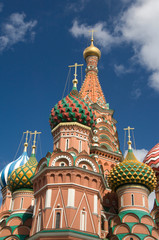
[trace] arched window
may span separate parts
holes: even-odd
[[[132,236],[130,239],[131,240],[133,240]]]
[[[132,206],[134,206],[134,195],[132,194],[131,196]]]
[[[60,212],[57,212],[56,215],[56,224],[55,228],[60,228]]]
[[[66,150],[68,150],[69,146],[69,139],[66,139]]]
[[[105,230],[104,226],[104,222],[105,222],[104,216],[101,216],[101,230]]]

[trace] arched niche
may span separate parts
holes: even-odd
[[[139,233],[150,235],[149,229],[143,224],[135,224],[132,228],[132,233],[137,234],[141,234]]]
[[[153,219],[151,217],[147,216],[143,216],[141,219],[141,223],[146,224],[144,225],[149,225],[153,227],[154,227],[155,224],[154,223]]]
[[[114,234],[117,234],[115,235],[119,234],[130,233],[130,231],[129,227],[125,224],[120,224],[122,225],[117,225],[114,230]]]
[[[129,214],[125,214],[127,215],[123,217],[122,221],[123,223],[127,223],[128,221],[128,223],[132,222],[135,223],[139,223],[139,219],[138,216],[132,213],[127,213]]]

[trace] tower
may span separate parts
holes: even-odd
[[[6,219],[10,214],[12,202],[12,196],[10,191],[8,187],[8,178],[10,174],[11,174],[13,170],[19,168],[17,167],[21,166],[27,162],[29,158],[27,153],[28,141],[28,135],[29,131],[27,131],[23,133],[26,134],[26,137],[24,145],[24,149],[22,155],[17,159],[11,162],[4,167],[0,173],[0,184],[2,188],[1,190],[2,194],[2,204],[0,210],[0,218],[2,221]]]
[[[24,239],[28,237],[29,237],[30,230],[32,222],[32,216],[34,204],[34,196],[32,184],[31,180],[35,173],[37,162],[35,155],[35,138],[36,134],[34,132],[34,142],[32,148],[32,153],[28,161],[21,166],[18,167],[13,170],[9,176],[7,182],[8,188],[11,193],[11,202],[9,210],[10,215],[3,221],[4,223],[1,227],[0,233],[0,237],[6,238],[11,236],[11,239]],[[27,149],[27,137],[26,139],[25,146],[24,150],[25,153]],[[29,131],[27,134],[28,135]]]
[[[117,192],[118,198],[118,215],[114,217],[111,221],[111,229],[109,235],[111,240],[123,239],[124,240],[152,239],[159,239],[159,234],[157,228],[154,221],[149,213],[148,200],[148,195],[155,189],[156,183],[156,177],[154,171],[147,165],[138,161],[134,155],[131,146],[130,134],[129,136],[128,145],[128,152],[124,161],[114,167],[111,171],[109,177],[109,185],[113,191]],[[128,126],[128,131],[130,128]]]
[[[112,168],[117,163],[121,161],[122,155],[120,149],[117,130],[116,125],[117,121],[113,117],[114,111],[109,108],[109,104],[106,101],[101,87],[99,82],[98,75],[98,62],[101,56],[101,52],[98,48],[94,46],[93,31],[92,34],[91,45],[84,50],[83,55],[87,65],[86,70],[86,76],[80,91],[80,97],[85,100],[88,104],[92,106],[92,107],[95,112],[97,124],[96,122],[96,128],[93,132],[93,137],[92,141],[91,152],[97,156],[99,164],[103,166],[105,172],[105,176],[107,176]]]
[[[36,174],[33,178],[33,184],[35,200],[35,203],[32,227],[30,235],[30,239],[46,239],[46,235],[52,239],[99,239],[101,235],[101,206],[104,192],[106,185],[103,175],[104,173],[102,167],[99,166],[95,159],[90,153],[90,140],[92,135],[92,131],[95,126],[95,117],[92,108],[84,100],[80,99],[76,86],[77,81],[72,80],[74,84],[71,93],[56,104],[52,110],[49,118],[50,122],[51,130],[53,134],[55,144],[53,153],[48,153],[45,157],[41,159],[37,167]]]

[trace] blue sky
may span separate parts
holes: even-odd
[[[90,43],[90,35],[89,30],[93,28],[96,30],[94,37],[96,46],[100,48],[102,56],[99,62],[99,79],[107,101],[110,105],[110,108],[115,110],[114,117],[118,122],[117,126],[121,148],[123,152],[124,136],[123,128],[129,125],[135,129],[136,152],[140,159],[158,142],[159,128],[159,49],[158,45],[159,39],[158,23],[159,21],[159,0],[105,0],[78,0],[74,1],[64,0],[30,0],[26,1],[22,0],[7,1],[0,1],[0,110],[1,114],[0,135],[1,144],[0,161],[0,168],[4,167],[6,163],[12,161],[16,152],[23,132],[28,129],[32,131],[37,130],[42,132],[40,137],[41,141],[42,154],[38,147],[38,160],[48,152],[53,150],[53,140],[51,134],[48,120],[51,109],[62,97],[68,73],[68,65],[73,64],[76,62],[84,64],[83,71],[83,78],[85,74],[84,70],[86,66],[83,57],[83,51]],[[65,92],[65,96],[71,88],[71,83]],[[23,147],[21,147],[18,154],[20,155]],[[73,79],[73,71],[70,78]],[[78,88],[80,89],[80,79]],[[79,79],[81,78],[79,70]]]

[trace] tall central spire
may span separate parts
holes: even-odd
[[[84,99],[87,103],[91,104],[96,103],[101,107],[105,109],[109,108],[108,107],[102,90],[98,79],[98,70],[97,65],[99,60],[101,56],[101,54],[100,50],[96,47],[94,45],[93,33],[92,35],[91,42],[90,46],[85,49],[83,53],[83,55],[87,65],[86,70],[86,77],[84,82],[81,88],[80,93],[80,97]]]

